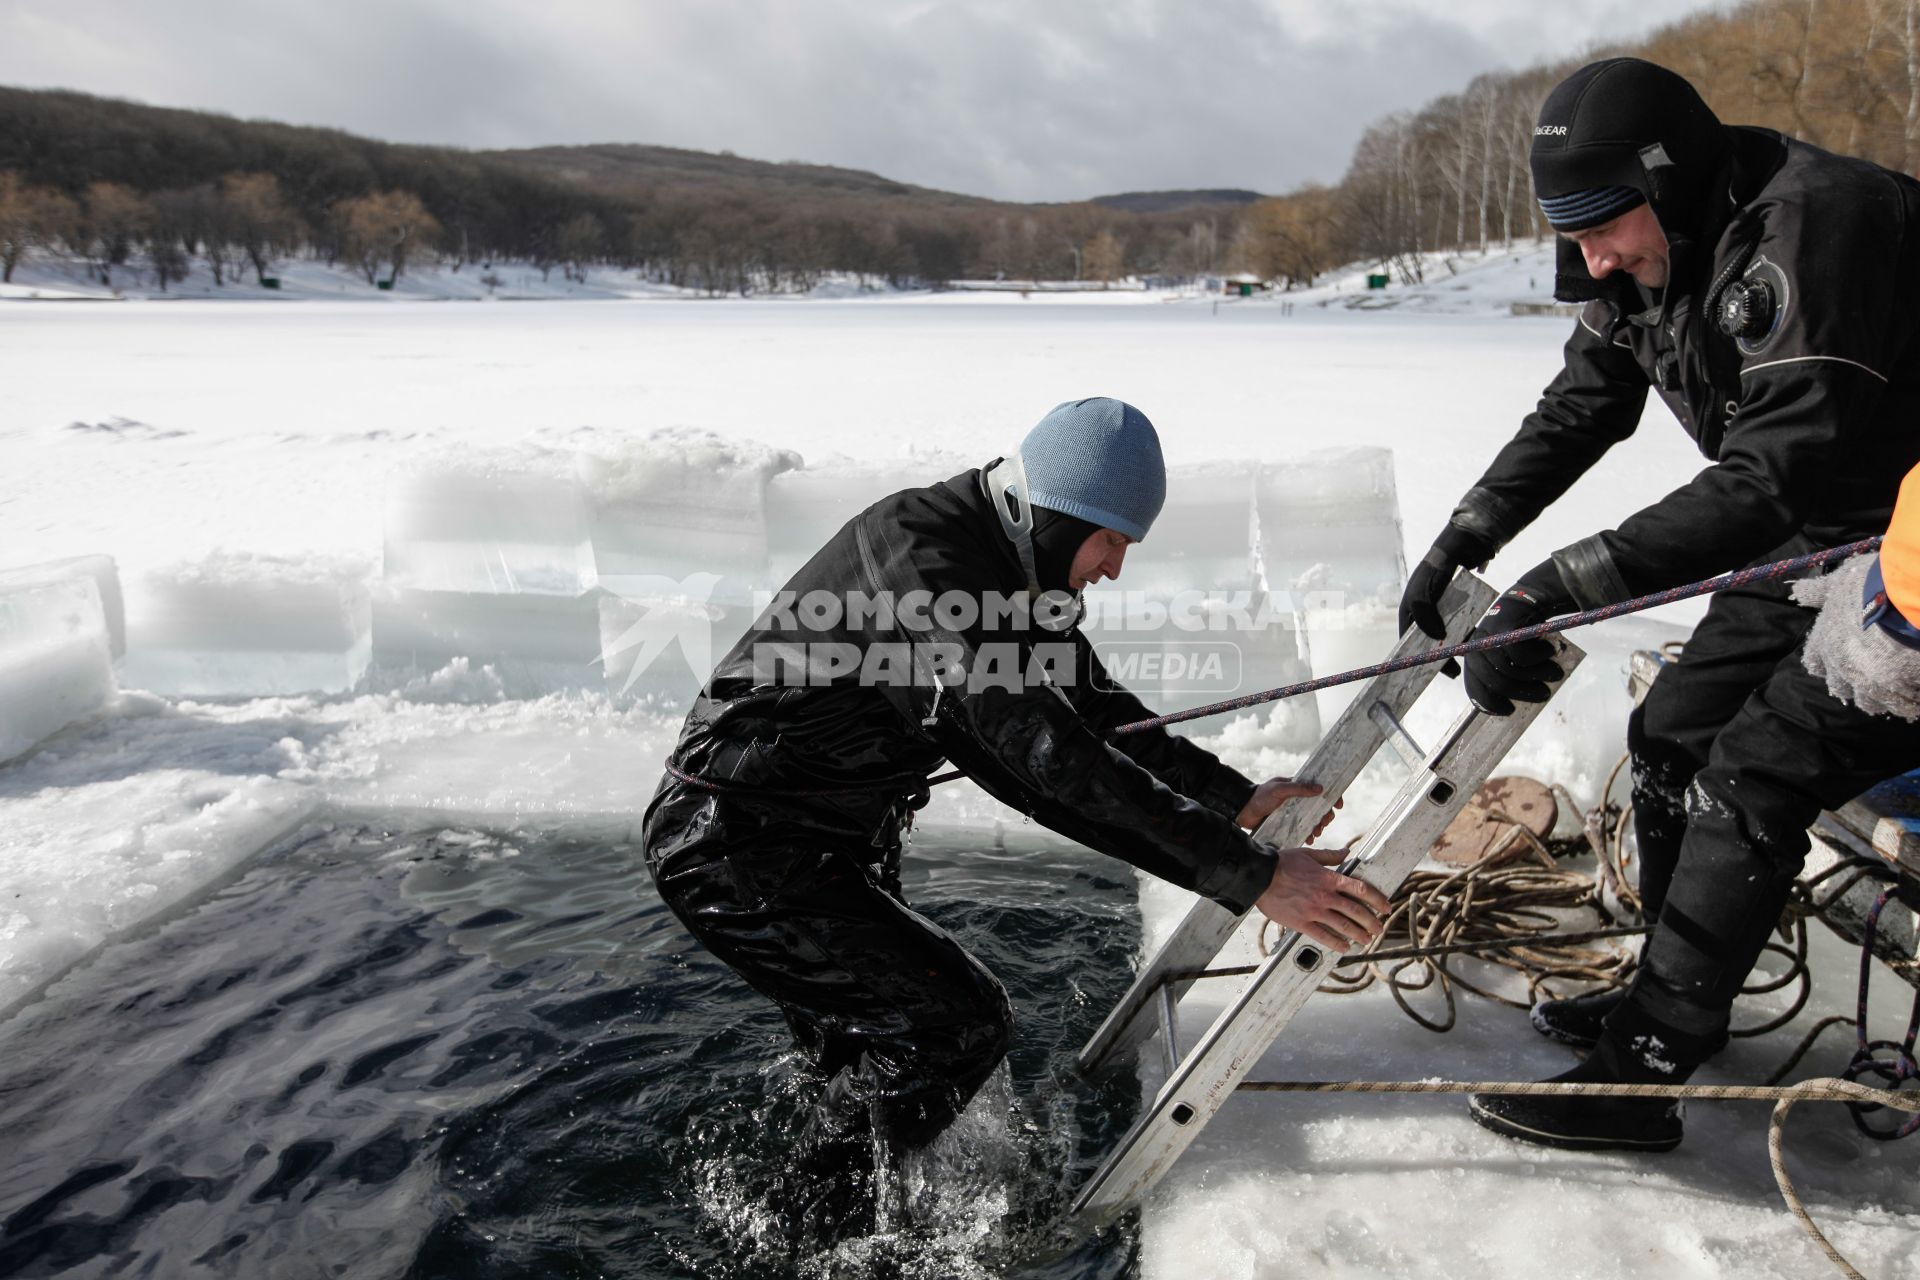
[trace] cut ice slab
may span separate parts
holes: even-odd
[[[607,689],[617,695],[651,696],[677,703],[688,701],[706,682],[716,663],[743,637],[755,615],[751,593],[744,581],[697,573],[680,583],[661,578],[652,590],[643,589],[644,578],[623,579],[626,590],[602,593],[599,609],[601,656]]]
[[[125,685],[172,697],[225,697],[350,692],[367,672],[371,649],[371,606],[363,567],[255,556],[222,555],[194,564],[148,574],[131,584],[129,604],[130,649],[121,669]]]
[[[124,607],[118,569],[114,558],[103,553],[71,557],[10,569],[0,569],[0,585],[40,582],[80,575],[91,577],[95,581],[109,634],[111,653],[116,660],[126,652]]]
[[[13,800],[0,830],[0,865],[6,868],[7,897],[0,905],[0,1017],[104,942],[153,920],[296,828],[312,811],[317,801],[312,789],[266,777],[222,777],[193,769],[157,768],[92,781],[48,786]]]
[[[1216,591],[1246,591],[1254,585],[1256,523],[1254,517],[1254,484],[1260,465],[1249,459],[1175,466],[1168,469],[1166,500],[1146,539],[1128,551],[1120,582],[1127,590],[1159,594]]]
[[[1304,594],[1303,632],[1312,679],[1357,669],[1383,661],[1398,641],[1397,606],[1371,597],[1350,604],[1345,594],[1325,598],[1311,592]],[[1364,686],[1361,681],[1316,692],[1314,696],[1322,721],[1332,723]]]
[[[1406,577],[1401,524],[1392,450],[1363,447],[1317,453],[1260,467],[1257,487],[1259,556],[1267,589],[1274,591],[1340,593],[1352,604],[1369,599],[1397,600]]]
[[[1144,592],[1092,590],[1086,593],[1087,617],[1083,629],[1111,681],[1141,697],[1156,714],[1181,711],[1309,679],[1310,673],[1299,613],[1285,606],[1265,610],[1245,592],[1234,593],[1234,603],[1201,599],[1201,592],[1166,596]],[[1278,748],[1305,750],[1319,739],[1319,722],[1311,699],[1294,702],[1281,734],[1268,744]]]
[[[1322,452],[1261,468],[1257,488],[1257,547],[1264,591],[1287,599],[1297,612],[1303,656],[1313,678],[1334,674],[1381,661],[1399,639],[1397,604],[1406,578],[1393,455],[1388,449],[1365,447]],[[1320,721],[1331,724],[1361,688],[1358,683],[1315,694]]]
[[[590,502],[595,566],[603,584],[610,575],[650,574],[681,578],[700,572],[763,576],[768,552],[765,493],[770,477],[799,464],[798,454],[749,448],[697,433],[661,432],[618,449],[580,454],[576,469]]]
[[[462,467],[447,463],[397,475],[389,482],[384,529],[384,573],[393,584],[421,591],[576,596],[596,585],[591,524],[585,493],[575,476],[532,468],[517,470],[510,465]]]
[[[85,572],[64,576],[0,578],[0,762],[16,758],[56,731],[103,708],[115,693],[110,634],[96,579]]]
[[[502,697],[525,698],[601,686],[599,591],[572,596],[388,589],[378,593],[373,605],[373,658],[371,681],[378,690],[402,689],[464,657],[473,668],[492,667]]]
[[[901,490],[928,487],[979,464],[984,459],[970,459],[957,455],[941,454],[883,464],[868,464],[841,459],[776,475],[768,482],[765,494],[770,585],[783,585],[852,517],[879,500]]]

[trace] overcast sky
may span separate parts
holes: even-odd
[[[1480,71],[1575,55],[1600,41],[1628,38],[1715,4],[1708,0],[851,0],[0,0],[0,85],[70,88],[153,103],[340,128],[390,140],[483,148],[614,141],[643,142],[849,166],[936,188],[1017,200],[1067,200],[1128,190],[1236,186],[1278,193],[1310,180],[1337,180],[1363,126],[1381,115],[1456,89]]]

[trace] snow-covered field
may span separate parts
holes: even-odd
[[[462,662],[383,683],[365,680],[366,595],[409,554],[412,591],[502,595],[433,521],[465,473],[515,476],[500,502],[578,492],[581,529],[600,537],[678,470],[771,475],[791,493],[846,495],[936,479],[1007,450],[1055,402],[1098,393],[1131,400],[1157,421],[1170,462],[1199,478],[1216,462],[1283,476],[1360,446],[1390,450],[1406,558],[1415,559],[1553,373],[1568,320],[1511,318],[1505,304],[1549,287],[1549,257],[1540,249],[1431,272],[1426,287],[1366,297],[1350,280],[1289,298],[954,294],[762,301],[611,298],[504,305],[380,301],[0,303],[0,569],[97,552],[116,558],[130,621],[116,692],[100,630],[63,688],[92,689],[100,708],[0,769],[0,1012],[98,945],[194,894],[317,812],[430,812],[495,822],[536,815],[622,822],[638,818],[679,721],[675,705],[587,686],[516,698],[513,673]],[[1458,1101],[1285,1099],[1239,1098],[1180,1165],[1146,1215],[1144,1269],[1152,1277],[1463,1275],[1805,1276],[1826,1266],[1778,1204],[1765,1168],[1764,1109],[1698,1106],[1681,1153],[1657,1159],[1560,1155],[1514,1146],[1472,1126]],[[1470,1003],[1452,1035],[1430,1036],[1375,993],[1312,1004],[1257,1076],[1535,1078],[1565,1062],[1511,1011]],[[1837,1108],[1801,1107],[1787,1145],[1816,1218],[1869,1275],[1920,1277],[1920,1211],[1911,1143],[1886,1150],[1859,1140]],[[1696,608],[1576,635],[1593,656],[1509,762],[1589,800],[1623,745],[1625,654],[1684,631]],[[1617,450],[1492,565],[1496,585],[1687,480],[1702,462],[1658,408],[1639,437]],[[1284,772],[1300,755],[1280,725],[1256,714],[1200,731],[1248,772]],[[216,698],[139,692],[141,680],[306,679],[334,670],[341,693]],[[589,537],[544,528],[498,558],[511,597],[571,592],[525,580],[566,569],[551,551]],[[0,699],[48,712],[38,652],[0,654]],[[242,615],[233,640],[180,639],[182,601],[219,599]],[[925,820],[977,829],[1010,819],[977,792],[947,787]],[[1711,1078],[1751,1078],[1773,1065],[1792,1035],[1742,1042]],[[1851,1006],[1852,970],[1830,952],[1814,1013]],[[1148,933],[1164,932],[1185,908],[1176,891],[1144,886]],[[1334,838],[1352,834],[1392,783],[1383,777],[1353,792]],[[1412,727],[1430,732],[1462,704],[1449,684],[1418,709]],[[273,648],[271,618],[310,640],[297,675]],[[694,562],[735,532],[688,510]],[[773,561],[812,549],[782,544],[768,514]],[[1189,1000],[1188,1032],[1204,1026],[1205,992]]]

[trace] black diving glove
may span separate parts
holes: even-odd
[[[1411,626],[1418,626],[1423,633],[1436,640],[1444,639],[1445,627],[1437,604],[1459,568],[1480,569],[1489,561],[1497,549],[1491,540],[1482,535],[1450,523],[1411,573],[1399,607],[1398,625],[1402,634]],[[1459,664],[1449,658],[1441,671],[1449,677],[1459,675]]]
[[[1465,686],[1470,701],[1481,711],[1498,717],[1512,714],[1515,702],[1544,703],[1552,693],[1548,685],[1564,675],[1554,659],[1552,643],[1543,636],[1468,655],[1465,660]],[[1475,640],[1525,629],[1568,611],[1575,603],[1551,559],[1530,571],[1491,606],[1469,638]]]

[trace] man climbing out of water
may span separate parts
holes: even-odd
[[[870,1180],[874,1134],[897,1150],[926,1144],[955,1118],[999,1062],[1009,1041],[1010,1007],[999,981],[947,934],[906,905],[898,880],[903,831],[928,797],[928,775],[947,760],[990,794],[1065,836],[1242,913],[1252,908],[1339,951],[1376,937],[1387,902],[1372,886],[1329,870],[1338,854],[1266,848],[1247,834],[1281,803],[1319,791],[1279,777],[1257,785],[1197,746],[1162,729],[1113,738],[1112,729],[1152,713],[1109,679],[1076,623],[1080,590],[1119,575],[1128,547],[1146,537],[1165,499],[1165,472],[1156,430],[1137,408],[1109,398],[1060,404],[1029,432],[1016,455],[880,501],[850,521],[803,567],[717,668],[691,710],[645,821],[646,855],[664,900],[698,940],[781,1008],[798,1041],[830,1080],[802,1143],[802,1163],[841,1184],[812,1215],[845,1229],[861,1212],[858,1184]]]
[[[1523,576],[1491,609],[1475,634],[1488,636],[1738,568],[1870,537],[1885,528],[1899,481],[1920,456],[1920,182],[1762,129],[1724,127],[1684,78],[1645,61],[1618,57],[1582,68],[1547,96],[1532,140],[1531,167],[1542,210],[1561,236],[1556,297],[1584,303],[1558,373],[1534,413],[1464,498],[1407,586],[1401,619],[1439,637],[1438,595],[1457,568],[1482,566],[1614,445],[1635,431],[1651,387],[1713,465],[1620,525],[1564,548]],[[1538,1004],[1531,1017],[1543,1034],[1593,1052],[1559,1082],[1679,1083],[1727,1040],[1730,1008],[1781,913],[1808,848],[1808,824],[1878,781],[1920,765],[1920,726],[1841,701],[1804,668],[1800,651],[1814,618],[1776,584],[1719,592],[1678,661],[1663,672],[1628,724],[1642,897],[1653,930],[1630,989]],[[1473,1118],[1515,1139],[1563,1147],[1668,1150],[1682,1139],[1679,1107],[1662,1099],[1474,1097]],[[1545,698],[1554,667],[1544,640],[1474,654],[1465,667],[1468,696],[1492,715]]]

